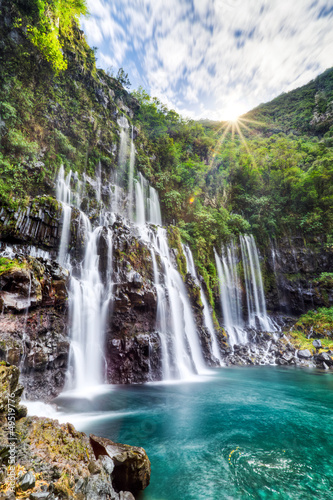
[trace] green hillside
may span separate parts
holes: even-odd
[[[79,2],[74,12],[65,2],[13,1],[4,0],[1,4],[0,87],[0,132],[1,136],[0,169],[0,195],[2,204],[14,208],[39,194],[54,195],[54,180],[60,164],[81,174],[85,172],[93,177],[99,161],[103,172],[116,171],[118,162],[114,147],[119,141],[119,128],[115,119],[125,111],[136,128],[136,166],[159,191],[165,223],[172,223],[178,226],[183,240],[191,244],[198,263],[212,274],[213,249],[240,233],[253,232],[261,245],[266,245],[270,239],[288,235],[299,235],[316,244],[333,245],[333,128],[332,124],[333,70],[328,70],[308,85],[278,97],[246,114],[237,124],[185,120],[141,89],[129,94],[122,85],[123,79],[112,77],[96,67],[94,50],[89,47],[75,20],[80,12],[85,12],[85,4]],[[56,14],[60,18],[56,42],[51,35]]]

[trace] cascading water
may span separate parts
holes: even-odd
[[[156,225],[162,225],[162,219],[159,200],[157,192],[153,187],[149,186],[148,210],[148,222],[149,222]]]
[[[92,229],[89,218],[80,210],[79,230],[85,245],[85,252],[83,261],[80,266],[78,278],[71,275],[69,299],[70,332],[71,344],[69,360],[69,370],[67,388],[83,389],[89,386],[97,385],[103,382],[102,360],[104,359],[104,336],[107,314],[112,292],[112,235],[110,229],[106,229],[107,234],[105,238],[108,249],[107,275],[103,283],[99,270],[99,261],[98,244],[103,230],[103,226]],[[65,221],[66,209],[71,214],[71,201],[75,202],[79,199],[71,190],[70,184],[71,178],[71,171],[64,180],[64,170],[62,166],[58,173],[57,192],[57,197],[62,203]],[[68,252],[69,228],[64,221],[59,252],[59,261],[70,270],[71,264]],[[96,188],[96,196],[97,202],[102,189]]]
[[[56,196],[57,200],[61,203],[63,211],[62,225],[63,225],[62,229],[59,252],[58,260],[61,265],[66,266],[67,253],[69,241],[70,233],[71,211],[71,195],[70,184],[72,172],[71,170],[65,178],[63,165],[61,165],[58,175],[57,181]]]
[[[146,189],[146,185],[147,181],[146,180],[140,172],[139,175],[139,180],[137,180],[135,184],[136,204],[136,223],[140,225],[144,225],[146,221],[145,199]]]
[[[159,255],[161,263],[164,285],[164,290],[158,287],[159,299],[158,308],[159,314],[158,318],[161,323],[161,330],[165,329],[169,331],[170,352],[174,361],[172,377],[184,379],[191,377],[195,373],[204,373],[205,369],[205,365],[202,353],[199,339],[194,320],[192,311],[183,281],[179,273],[175,268],[172,262],[169,249],[166,229],[158,227],[156,232],[150,230],[146,231],[145,228],[142,232],[142,237],[151,242],[155,254]],[[170,359],[163,359],[163,366],[165,368]],[[163,349],[167,354],[167,349]]]
[[[154,277],[154,284],[156,289],[157,297],[157,303],[156,326],[157,331],[158,331],[161,343],[162,355],[162,365],[163,379],[168,381],[171,377],[170,364],[170,360],[168,346],[168,330],[167,325],[168,321],[167,316],[168,313],[167,308],[167,298],[165,289],[160,282],[158,268],[156,260],[155,252],[152,248],[151,253],[153,265]]]
[[[251,328],[258,328],[264,331],[277,331],[275,326],[267,314],[262,277],[257,249],[253,235],[240,236],[240,238],[242,255],[245,279],[248,315],[248,323]]]
[[[237,269],[237,264],[234,245],[233,243],[228,247],[222,249],[222,254],[221,259],[215,250],[215,258],[219,281],[221,306],[223,314],[224,327],[229,336],[230,345],[239,344],[246,344],[248,340],[247,335],[242,318],[242,307],[241,300],[240,281]]]
[[[139,171],[134,181],[135,153],[133,133],[129,142],[128,123],[125,119],[119,119],[120,131],[120,143],[117,173],[103,190],[101,164],[96,168],[96,181],[85,176],[84,184],[71,172],[65,177],[64,168],[60,168],[57,184],[57,197],[63,207],[63,225],[59,253],[59,261],[70,269],[71,265],[68,249],[70,233],[71,205],[79,209],[86,182],[95,187],[96,201],[101,203],[100,226],[92,228],[88,218],[81,210],[78,229],[81,240],[85,242],[85,254],[80,266],[75,265],[77,275],[71,277],[70,292],[70,328],[71,342],[69,387],[82,388],[103,382],[104,337],[109,307],[112,302],[112,235],[109,223],[114,221],[116,213],[128,216],[136,225],[136,230],[150,249],[154,271],[154,284],[157,296],[156,328],[159,333],[161,343],[163,379],[184,378],[206,371],[199,334],[196,327],[194,317],[184,283],[171,256],[166,230],[161,227],[162,221],[159,199],[156,191]],[[225,327],[229,335],[231,344],[248,342],[241,312],[241,294],[234,246],[232,245],[223,252],[221,258],[215,253],[217,267],[220,281],[221,301]],[[244,236],[241,240],[244,270],[245,274],[250,326],[259,321],[261,329],[273,330],[266,312],[258,256],[253,237]],[[221,363],[221,356],[207,299],[198,280],[191,251],[185,246],[188,270],[199,284],[204,316],[204,323],[211,337],[212,356]],[[108,257],[107,269],[102,276],[99,270],[99,243],[102,236],[106,242]],[[110,209],[112,213],[106,211],[101,192],[110,193]],[[123,211],[125,186],[127,186],[127,209]],[[71,182],[75,187],[75,191],[71,191]],[[157,226],[152,228],[147,222]]]
[[[109,279],[107,287],[102,282],[99,270],[98,242],[103,229],[100,225],[94,230],[90,230],[87,235],[87,242],[84,260],[81,268],[80,279],[71,278],[71,296],[70,309],[71,323],[70,336],[72,341],[71,346],[70,364],[74,369],[73,384],[76,389],[84,389],[85,387],[97,385],[103,382],[102,360],[104,359],[104,336],[107,313],[111,297],[112,288],[110,279],[112,260],[112,239],[109,230],[107,240],[109,253],[108,260],[108,269]]]
[[[221,257],[215,252],[216,265],[219,279],[221,306],[223,317],[224,325],[229,337],[229,341],[232,346],[236,344],[248,344],[247,328],[256,329],[263,331],[272,332],[276,331],[276,326],[267,313],[261,272],[258,253],[253,235],[247,236],[240,236],[240,242],[242,261],[244,272],[248,318],[246,323],[243,319],[242,306],[241,285],[237,267],[236,249],[234,243],[223,249]]]
[[[189,272],[200,286],[200,295],[203,306],[204,319],[204,323],[210,334],[212,342],[212,352],[214,356],[219,362],[221,365],[222,361],[221,356],[216,335],[213,323],[213,319],[210,310],[207,299],[205,295],[200,282],[198,279],[192,254],[191,249],[186,244],[183,248],[186,259],[188,272]]]
[[[133,125],[132,128],[130,147],[130,158],[129,171],[128,192],[128,216],[130,220],[133,220],[133,188],[134,178],[135,156],[135,149],[133,137]]]

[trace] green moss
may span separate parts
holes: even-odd
[[[314,335],[327,336],[333,334],[333,307],[329,308],[320,308],[315,311],[308,311],[305,315],[301,316],[295,325],[295,329],[302,332],[306,332],[311,329],[314,333]]]
[[[289,340],[294,346],[296,349],[303,350],[308,349],[313,355],[316,351],[313,346],[313,341],[316,337],[307,338],[308,334],[301,331],[293,331],[285,334]],[[333,350],[333,340],[326,338],[321,338],[321,343],[324,349],[320,349],[319,352],[329,349],[329,350]]]
[[[298,349],[308,349],[313,352],[315,351],[312,344],[314,339],[320,338],[323,348],[333,350],[333,307],[329,308],[321,308],[316,311],[308,311],[305,315],[301,316],[294,326],[293,331],[286,333],[286,335],[292,344]]]
[[[21,262],[16,259],[11,260],[11,259],[0,257],[0,275],[1,275],[7,272],[12,271],[16,269],[24,268],[27,266],[26,262]]]

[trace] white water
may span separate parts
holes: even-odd
[[[132,130],[130,146],[130,161],[129,168],[128,189],[128,216],[130,220],[133,220],[133,190],[134,178],[135,156],[135,148],[133,138],[133,127],[132,125]]]
[[[68,256],[68,249],[70,234],[71,212],[71,196],[70,183],[72,174],[71,170],[65,178],[64,174],[64,168],[62,164],[58,174],[57,182],[56,195],[57,200],[61,203],[63,211],[62,225],[63,224],[61,236],[58,260],[60,264],[66,267]]]
[[[188,272],[193,276],[200,288],[200,295],[203,306],[204,322],[205,326],[208,330],[210,334],[212,342],[212,352],[215,358],[219,361],[220,365],[222,364],[222,360],[218,344],[216,333],[214,327],[213,320],[207,299],[204,293],[203,289],[199,280],[198,279],[192,253],[190,247],[184,244],[183,248],[186,259]]]
[[[153,224],[162,226],[162,219],[159,200],[157,192],[152,186],[149,186],[148,210],[148,222],[152,223]]]
[[[140,225],[144,225],[146,221],[145,208],[145,187],[146,181],[140,172],[139,176],[139,180],[136,180],[135,186],[136,202],[136,223]]]
[[[155,254],[159,256],[162,265],[163,287],[160,284],[158,276],[157,265],[155,268],[155,283],[158,295],[158,317],[161,331],[165,330],[170,332],[170,351],[174,362],[172,378],[188,379],[195,373],[205,373],[206,369],[196,328],[192,311],[183,281],[179,273],[175,268],[172,262],[169,249],[166,230],[162,227],[158,227],[156,232],[144,229],[142,232],[142,238],[151,242]],[[162,345],[163,361],[162,359],[164,373],[166,373],[169,362],[168,348]],[[169,368],[168,376],[172,372]]]
[[[215,258],[219,281],[221,307],[223,315],[224,328],[227,332],[229,337],[229,341],[232,346],[235,344],[245,344],[248,342],[247,335],[242,318],[240,282],[239,276],[237,270],[237,263],[235,255],[235,249],[233,244],[226,248],[222,248],[222,254],[221,259],[215,250]]]
[[[133,134],[129,142],[128,123],[125,118],[121,123],[118,171],[103,191],[101,165],[96,168],[96,182],[86,177],[84,181],[95,187],[96,201],[101,202],[100,225],[93,228],[87,216],[80,210],[79,228],[80,240],[84,242],[85,251],[83,260],[75,277],[71,278],[69,303],[71,347],[67,388],[81,391],[104,382],[105,365],[104,356],[104,339],[109,317],[109,308],[112,302],[112,230],[110,226],[115,219],[115,214],[125,215],[135,222],[137,233],[150,249],[154,272],[154,284],[157,296],[156,330],[159,334],[161,345],[163,380],[192,379],[194,374],[207,374],[198,331],[185,286],[169,248],[166,230],[161,227],[162,219],[158,194],[139,171],[134,181],[135,153]],[[231,344],[248,342],[241,312],[241,293],[234,246],[230,246],[222,254],[221,258],[215,254],[220,281],[221,301],[225,327],[229,335]],[[242,242],[243,262],[245,271],[249,310],[249,326],[259,320],[262,328],[268,330],[269,320],[266,312],[258,256],[253,237],[243,237]],[[75,205],[79,209],[84,187],[76,174],[69,173],[65,179],[62,167],[60,168],[57,185],[57,197],[64,207],[63,233],[60,241],[59,260],[70,270],[71,264],[68,249],[70,230],[71,206]],[[200,287],[200,294],[203,306],[204,323],[211,337],[212,355],[221,363],[221,356],[209,304],[197,276],[191,251],[185,247],[188,269]],[[99,270],[99,244],[101,236],[105,239],[108,249],[106,274],[102,277]],[[103,192],[111,194],[109,205],[112,213],[106,211],[102,198]],[[71,180],[76,190],[71,189]],[[127,198],[124,189],[127,184]],[[149,222],[157,228],[150,227]]]
[[[242,255],[245,279],[248,314],[248,323],[251,328],[258,328],[264,331],[275,331],[276,329],[273,323],[267,314],[262,277],[257,249],[253,235],[246,235],[240,237]]]
[[[171,378],[170,361],[168,346],[167,309],[168,311],[167,302],[167,298],[165,288],[161,285],[159,277],[159,273],[157,264],[156,259],[155,252],[152,248],[151,252],[154,274],[154,284],[156,289],[157,297],[157,303],[156,326],[157,331],[158,331],[161,343],[162,357],[162,371],[164,380],[168,380]]]

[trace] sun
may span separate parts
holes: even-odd
[[[232,122],[234,123],[238,121],[240,115],[236,111],[232,110],[224,114],[223,121]]]
[[[210,160],[209,164],[212,169],[214,161],[221,148],[224,141],[230,136],[233,143],[236,134],[238,135],[252,161],[255,166],[255,161],[243,132],[245,130],[250,131],[249,125],[265,125],[265,123],[245,118],[244,111],[240,109],[240,106],[235,105],[231,105],[223,110],[223,119],[220,126],[214,135],[218,136],[215,146],[211,149]]]
[[[239,118],[244,112],[244,110],[241,105],[240,105],[236,103],[231,103],[226,106],[222,113],[222,119],[223,121],[232,122],[237,122]]]

